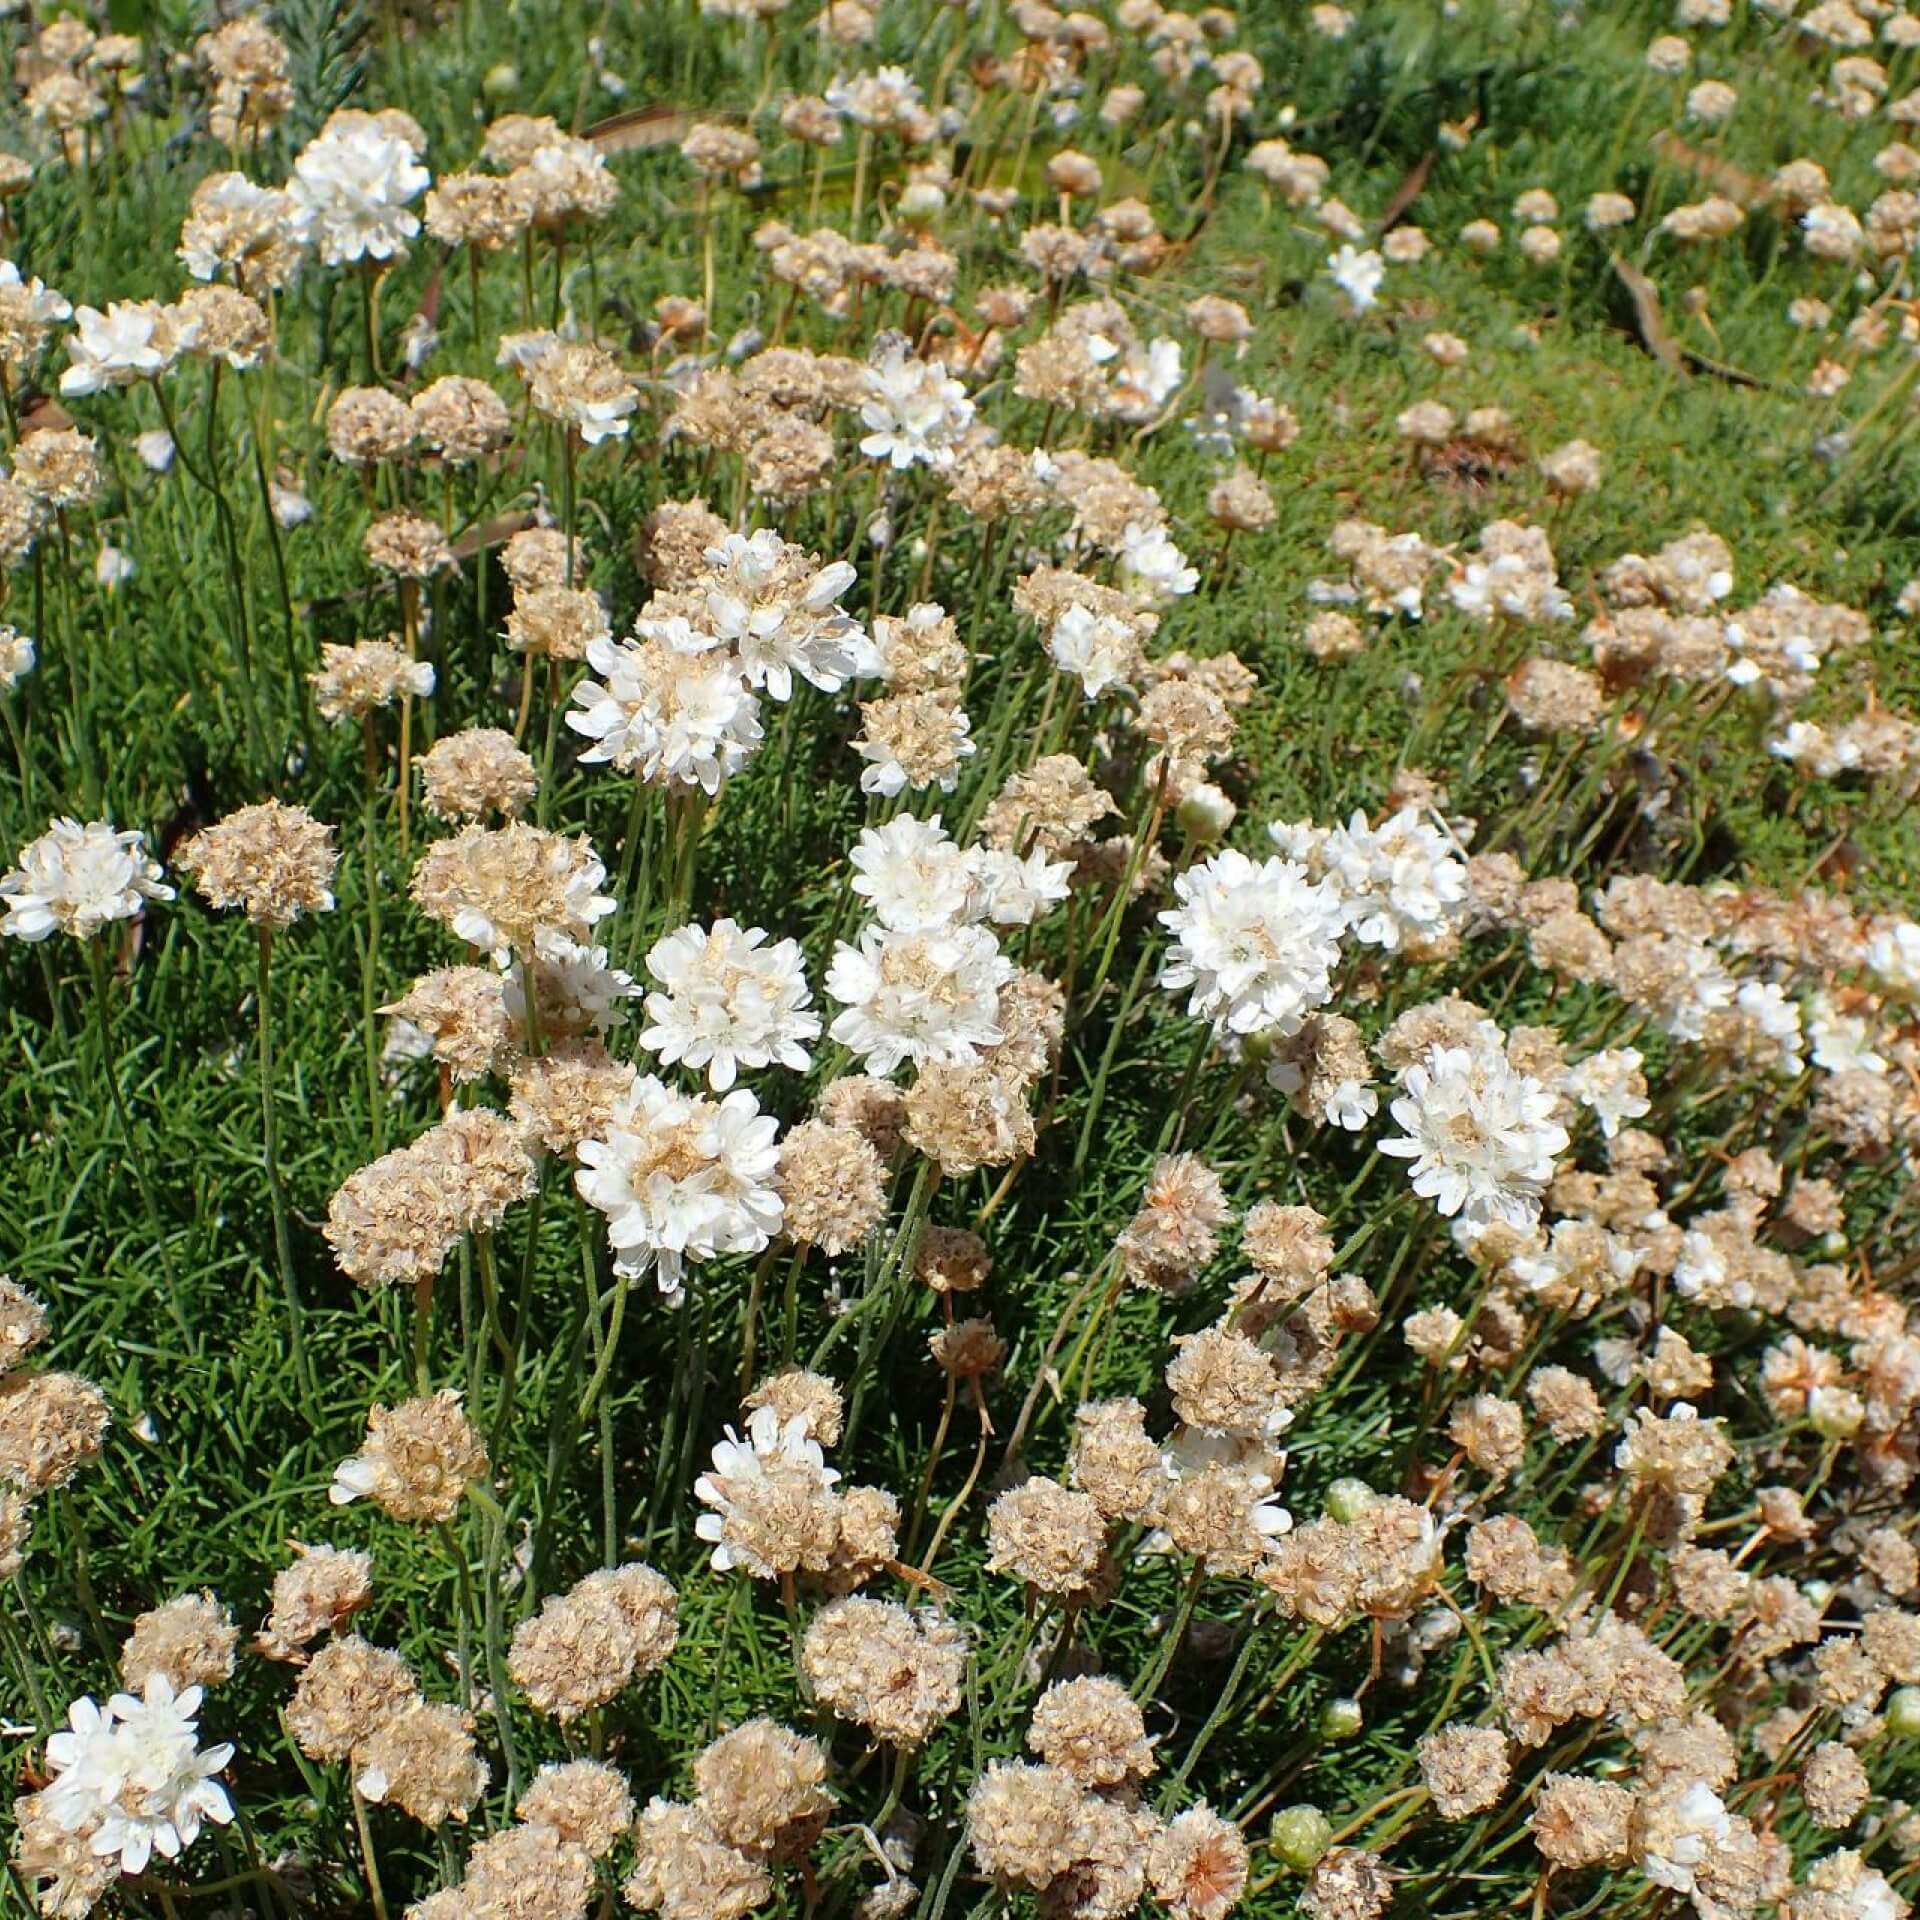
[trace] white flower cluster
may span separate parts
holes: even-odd
[[[1067,897],[1070,863],[1050,861],[1041,850],[1024,855],[980,846],[962,849],[951,840],[937,814],[926,821],[904,816],[862,833],[850,856],[853,890],[868,902],[877,923],[862,930],[855,944],[840,943],[828,971],[827,992],[845,1008],[830,1028],[832,1038],[863,1057],[869,1071],[883,1076],[904,1062],[970,1064],[1004,1037],[998,1021],[998,994],[1015,972],[987,924],[1026,925]]]
[[[1400,809],[1374,828],[1357,809],[1346,826],[1323,830],[1308,825],[1275,823],[1268,832],[1283,854],[1333,882],[1342,902],[1347,928],[1359,942],[1391,952],[1437,946],[1462,922],[1467,909],[1467,870],[1451,838],[1412,806]]]
[[[918,464],[944,468],[953,462],[956,443],[971,424],[974,408],[961,383],[936,364],[918,359],[896,339],[864,371],[866,394],[859,414],[867,431],[859,447],[870,458],[887,461],[894,470],[904,471]]]
[[[820,566],[769,529],[730,535],[706,551],[700,592],[674,596],[670,608],[655,601],[636,621],[633,639],[590,641],[586,657],[595,674],[575,687],[568,725],[593,743],[580,756],[586,763],[605,762],[659,785],[698,787],[713,796],[762,743],[759,694],[784,702],[792,697],[795,675],[826,692],[836,691],[873,657],[862,628],[837,603],[856,575],[844,561]]]
[[[303,231],[325,265],[384,262],[403,256],[421,224],[411,205],[426,189],[430,176],[413,144],[388,115],[337,114],[296,158],[289,188],[303,223]]]
[[[615,1105],[603,1137],[580,1142],[575,1185],[584,1199],[607,1217],[617,1271],[634,1277],[653,1271],[670,1302],[683,1297],[686,1262],[763,1250],[780,1227],[784,1207],[771,1182],[778,1163],[777,1124],[747,1091],[735,1090],[718,1103],[678,1093],[651,1075],[640,1077]]]
[[[81,939],[92,938],[112,922],[137,916],[146,902],[172,900],[174,890],[163,882],[161,866],[147,854],[138,830],[118,830],[107,820],[83,824],[62,816],[20,852],[18,866],[0,878],[0,899],[8,912],[0,933],[36,942],[59,930]]]
[[[234,1817],[227,1794],[215,1778],[235,1752],[229,1743],[201,1749],[195,1720],[203,1690],[195,1685],[177,1693],[165,1673],[152,1673],[141,1696],[115,1693],[103,1708],[89,1695],[71,1703],[66,1728],[47,1739],[47,1761],[53,1776],[44,1800],[52,1819],[66,1832],[84,1835],[93,1854],[117,1858],[126,1874],[143,1873],[153,1853],[172,1860],[195,1841],[205,1820],[223,1826]]]
[[[763,929],[741,929],[731,918],[720,918],[707,929],[691,923],[663,936],[647,954],[646,968],[663,990],[646,995],[647,1025],[639,1043],[667,1063],[704,1071],[713,1090],[724,1093],[732,1087],[740,1068],[761,1069],[775,1063],[803,1073],[811,1063],[805,1043],[818,1038],[822,1023],[813,1011],[799,943],[789,937],[768,947]]]
[[[1459,1216],[1470,1225],[1501,1223],[1528,1228],[1538,1221],[1542,1195],[1555,1174],[1555,1157],[1569,1145],[1569,1134],[1554,1118],[1557,1093],[1510,1064],[1501,1034],[1485,1021],[1471,1046],[1437,1046],[1401,1073],[1402,1092],[1389,1109],[1404,1135],[1379,1142],[1382,1154],[1409,1160],[1413,1192],[1432,1201],[1443,1216]]]
[[[1238,1035],[1269,1034],[1282,1038],[1296,1032],[1306,1016],[1329,999],[1346,916],[1336,882],[1313,879],[1301,863],[1274,857],[1258,863],[1235,849],[1223,850],[1174,879],[1178,905],[1158,915],[1175,936],[1159,981],[1167,990],[1189,992],[1188,1012]]]

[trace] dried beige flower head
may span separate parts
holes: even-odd
[[[1196,1154],[1180,1153],[1162,1157],[1154,1169],[1141,1207],[1120,1237],[1118,1248],[1123,1269],[1133,1284],[1175,1293],[1190,1285],[1217,1250],[1219,1229],[1232,1217],[1220,1179]]]
[[[423,802],[428,812],[450,821],[480,820],[491,813],[512,820],[522,813],[538,791],[538,777],[532,758],[516,746],[510,733],[493,728],[473,728],[441,737],[416,763],[423,785]]]
[[[937,1365],[956,1380],[964,1379],[977,1380],[998,1372],[1006,1356],[1007,1345],[987,1318],[975,1317],[955,1321],[928,1336],[929,1349]]]
[[[566,1594],[548,1598],[538,1615],[523,1621],[514,1633],[507,1660],[508,1673],[536,1709],[565,1723],[614,1697],[636,1679],[655,1671],[671,1654],[678,1640],[677,1595],[669,1582],[646,1563],[637,1562],[589,1575]]]
[[[13,1803],[16,1834],[12,1857],[14,1868],[33,1890],[37,1912],[51,1920],[86,1920],[121,1876],[120,1856],[94,1851],[88,1831],[71,1829],[45,1794],[23,1794]]]
[[[13,451],[13,479],[33,503],[59,514],[89,504],[99,491],[101,472],[93,440],[78,428],[39,428],[24,433]]]
[[[358,466],[405,457],[414,439],[416,423],[406,401],[382,387],[351,387],[343,389],[329,408],[326,421],[326,438],[331,455],[344,463]]]
[[[994,1761],[972,1787],[967,1804],[967,1835],[980,1870],[1000,1886],[1044,1889],[1070,1869],[1079,1856],[1080,1826],[1091,1797],[1069,1774],[1055,1767],[1014,1761]]]
[[[504,446],[511,437],[512,419],[506,404],[489,384],[466,376],[451,375],[438,379],[413,397],[409,407],[414,431],[422,443],[450,465],[469,465]]]
[[[45,1337],[47,1325],[46,1310],[38,1299],[5,1275],[0,1275],[0,1374],[10,1373]]]
[[[1550,1865],[1571,1870],[1600,1865],[1623,1865],[1629,1856],[1634,1796],[1627,1788],[1608,1782],[1549,1772],[1541,1782],[1528,1823],[1539,1853]]]
[[[484,1478],[489,1468],[485,1444],[465,1414],[458,1391],[444,1390],[435,1394],[406,1401],[392,1408],[376,1404],[369,1414],[367,1435],[360,1452],[337,1467],[328,1497],[337,1505],[367,1496],[394,1518],[412,1522],[445,1522],[455,1514],[469,1482]]]
[[[501,565],[516,595],[569,584],[569,559],[573,578],[585,579],[587,563],[584,546],[576,536],[570,553],[565,531],[553,526],[526,527],[507,540],[500,551]]]
[[[637,1071],[630,1063],[613,1061],[599,1040],[568,1040],[543,1055],[519,1061],[512,1075],[509,1107],[515,1121],[549,1153],[570,1153],[582,1140],[605,1137],[617,1106],[630,1093]]]
[[[1829,1741],[1814,1749],[1801,1773],[1800,1794],[1815,1825],[1829,1830],[1850,1827],[1872,1797],[1872,1785],[1865,1768],[1852,1748],[1837,1741]]]
[[[605,607],[596,592],[583,588],[549,584],[518,593],[504,628],[510,650],[559,663],[571,663],[586,659],[589,649],[608,640],[611,631]]]
[[[780,1161],[774,1184],[783,1202],[783,1231],[796,1247],[815,1246],[836,1259],[862,1243],[885,1215],[887,1197],[886,1166],[867,1135],[850,1125],[836,1125],[826,1121],[806,1121],[790,1129],[780,1143]]]
[[[71,1373],[49,1371],[0,1375],[0,1477],[34,1496],[65,1485],[83,1467],[98,1457],[112,1418],[103,1390]]]
[[[915,1252],[915,1278],[938,1294],[970,1293],[979,1290],[992,1275],[994,1261],[984,1241],[971,1230],[929,1225],[924,1229]]]
[[[1077,757],[1068,753],[1044,757],[1023,771],[1010,776],[981,819],[981,838],[994,847],[1024,853],[1038,850],[1056,856],[1084,838],[1101,819],[1120,811],[1112,797],[1094,783]]]
[[[1037,1475],[997,1496],[988,1511],[988,1570],[1010,1573],[1043,1592],[1064,1595],[1084,1591],[1098,1572],[1106,1541],[1106,1520],[1091,1496]]]
[[[593,1857],[585,1846],[548,1823],[535,1821],[506,1828],[476,1842],[469,1856],[461,1891],[476,1914],[510,1913],[528,1920],[584,1920],[594,1889]]]
[[[585,835],[570,837],[516,821],[497,830],[470,824],[451,838],[429,847],[415,867],[410,894],[423,911],[473,946],[498,954],[532,955],[541,934],[558,935],[577,942],[588,940],[594,923],[615,907],[612,899],[598,892],[606,873]]]
[[[377,570],[405,581],[422,582],[457,563],[440,525],[421,515],[404,510],[390,513],[373,522],[363,538],[363,550],[370,564]]]
[[[1386,1909],[1393,1887],[1379,1856],[1358,1848],[1334,1847],[1324,1854],[1312,1870],[1299,1896],[1299,1909],[1311,1920],[1372,1920]]]
[[[522,1821],[546,1826],[584,1849],[593,1860],[609,1854],[633,1825],[635,1809],[626,1779],[612,1766],[590,1759],[542,1766],[514,1809]]]
[[[303,1670],[285,1712],[286,1726],[305,1755],[319,1761],[343,1761],[364,1745],[380,1725],[419,1698],[414,1674],[398,1653],[375,1647],[356,1635],[348,1635],[324,1646]]]
[[[409,697],[424,697],[434,692],[434,669],[428,663],[415,660],[401,647],[389,641],[368,641],[345,646],[325,642],[321,649],[321,667],[309,676],[319,714],[328,720],[361,720],[377,709]]]
[[[372,1558],[364,1552],[293,1542],[294,1559],[274,1576],[269,1617],[253,1647],[269,1659],[298,1662],[311,1642],[338,1629],[372,1600]]]
[[[838,1444],[844,1419],[844,1400],[837,1385],[826,1376],[794,1366],[763,1378],[741,1402],[748,1413],[763,1407],[772,1409],[784,1428],[795,1418],[802,1420],[810,1436],[826,1449]]]
[[[519,1036],[506,1005],[500,974],[479,966],[440,969],[417,979],[402,997],[379,1011],[408,1021],[429,1038],[433,1053],[455,1084],[465,1084],[515,1065]]]
[[[838,1076],[823,1089],[819,1102],[821,1117],[831,1125],[851,1128],[865,1136],[883,1162],[890,1161],[901,1143],[905,1124],[905,1098],[902,1090],[890,1082],[862,1074]]]
[[[693,1761],[693,1775],[701,1806],[723,1840],[733,1846],[778,1858],[791,1858],[805,1851],[822,1830],[834,1801],[825,1784],[827,1753],[816,1740],[796,1734],[765,1717],[746,1722],[710,1743]]]
[[[333,827],[317,820],[304,808],[270,800],[237,810],[186,841],[175,853],[175,863],[194,877],[197,890],[216,908],[240,907],[255,925],[271,932],[287,928],[303,912],[328,912],[335,906],[331,885],[338,858]]]
[[[183,1596],[136,1617],[132,1631],[123,1645],[120,1664],[123,1681],[130,1692],[143,1693],[149,1675],[163,1673],[177,1691],[217,1685],[232,1677],[237,1632],[226,1609],[211,1592]]]
[[[622,1889],[628,1902],[641,1911],[659,1914],[662,1920],[740,1920],[772,1899],[773,1883],[762,1859],[723,1840],[704,1807],[683,1805],[655,1797],[642,1812],[634,1826],[634,1866]]]
[[[989,1065],[949,1064],[931,1061],[922,1066],[906,1097],[905,1136],[909,1144],[938,1164],[944,1174],[958,1179],[983,1167],[1000,1167],[1031,1154],[1036,1140],[1035,1124],[1022,1085],[1009,1081]]]
[[[1156,1898],[1174,1920],[1223,1920],[1237,1907],[1247,1887],[1250,1861],[1247,1845],[1236,1825],[1202,1804],[1182,1812],[1152,1838],[1147,1855],[1147,1880]]]
[[[1506,1786],[1510,1771],[1506,1737],[1499,1729],[1462,1723],[1450,1725],[1422,1737],[1417,1747],[1422,1777],[1442,1818],[1449,1820],[1463,1819],[1496,1805]]]
[[[353,1754],[356,1788],[370,1803],[395,1805],[428,1828],[437,1828],[451,1821],[464,1824],[485,1790],[491,1769],[478,1755],[467,1720],[456,1707],[416,1699],[377,1725]]]
[[[968,1643],[964,1627],[934,1611],[912,1612],[896,1603],[852,1596],[835,1601],[814,1616],[802,1647],[802,1668],[817,1698],[834,1713],[867,1729],[877,1739],[897,1749],[918,1747],[938,1725],[961,1709]]]
[[[1104,1789],[1141,1782],[1156,1768],[1141,1709],[1122,1684],[1102,1676],[1092,1675],[1053,1684],[1036,1702],[1026,1743],[1045,1763],[1059,1768],[1086,1787]]]

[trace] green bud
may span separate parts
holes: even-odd
[[[1889,1732],[1900,1738],[1920,1737],[1920,1687],[1905,1686],[1895,1690],[1888,1698],[1885,1711],[1885,1719]]]
[[[1815,1388],[1808,1397],[1808,1418],[1815,1431],[1831,1441],[1849,1439],[1860,1430],[1865,1418],[1865,1404],[1857,1393],[1845,1388]]]
[[[1329,1848],[1333,1831],[1331,1823],[1317,1807],[1303,1803],[1286,1808],[1273,1815],[1270,1827],[1270,1840],[1273,1852],[1283,1865],[1303,1873],[1311,1870]]]
[[[1326,1510],[1330,1517],[1344,1524],[1355,1522],[1377,1502],[1378,1495],[1366,1482],[1356,1477],[1344,1477],[1337,1480],[1329,1487],[1326,1498]]]
[[[1360,1733],[1365,1724],[1363,1711],[1358,1701],[1350,1698],[1340,1698],[1328,1702],[1321,1712],[1319,1722],[1319,1731],[1322,1738],[1328,1740],[1348,1740]]]
[[[490,68],[483,77],[481,84],[483,94],[493,100],[510,99],[521,91],[521,79],[516,68],[508,63],[502,62]]]

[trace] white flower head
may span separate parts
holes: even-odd
[[[607,947],[588,945],[561,931],[543,928],[535,934],[534,955],[541,1032],[550,1040],[607,1032],[627,1017],[627,1002],[637,997],[640,991],[629,973],[611,964]],[[503,985],[504,1003],[511,1019],[524,1028],[527,1022],[525,961],[517,955],[511,961]]]
[[[724,917],[707,929],[691,923],[663,936],[646,955],[646,969],[664,990],[646,995],[647,1024],[639,1043],[667,1064],[681,1064],[704,1073],[715,1092],[731,1089],[740,1068],[761,1069],[775,1063],[804,1072],[811,1062],[805,1044],[819,1037],[821,1021],[813,1011],[799,943],[789,938],[770,945],[762,928],[743,929]]]
[[[1469,1047],[1437,1047],[1402,1075],[1403,1094],[1392,1102],[1391,1113],[1405,1135],[1379,1143],[1381,1153],[1410,1160],[1413,1191],[1433,1201],[1443,1216],[1465,1215],[1470,1221],[1529,1226],[1538,1220],[1541,1197],[1554,1174],[1554,1158],[1568,1146],[1568,1133],[1552,1119],[1557,1098],[1536,1079],[1511,1067],[1496,1034]]]
[[[0,623],[0,694],[10,691],[32,672],[37,662],[35,643],[31,637],[4,623]]]
[[[50,1737],[46,1753],[53,1779],[47,1790],[47,1805],[56,1823],[69,1832],[87,1831],[91,1852],[118,1858],[124,1874],[142,1874],[154,1854],[172,1860],[196,1840],[204,1821],[223,1826],[234,1817],[226,1792],[213,1777],[229,1763],[234,1750],[230,1743],[203,1749],[198,1745],[196,1717],[203,1693],[197,1685],[177,1693],[167,1675],[157,1671],[148,1676],[142,1695],[115,1694],[103,1709],[86,1696],[69,1707],[67,1729]]]
[[[1873,1047],[1874,1032],[1866,1018],[1843,1012],[1825,992],[1814,994],[1807,1016],[1807,1028],[1812,1040],[1811,1057],[1816,1065],[1831,1073],[1855,1071],[1884,1075],[1888,1070],[1888,1060]]]
[[[567,713],[567,725],[594,743],[580,754],[583,762],[605,762],[655,784],[699,787],[710,795],[744,765],[763,739],[757,701],[730,652],[696,635],[683,618],[642,623],[653,630],[640,642],[591,641],[586,658],[600,679],[584,678],[573,691],[577,711]]]
[[[163,882],[161,865],[147,854],[138,830],[119,830],[104,820],[83,825],[67,816],[54,819],[47,832],[22,849],[18,866],[0,878],[0,901],[8,912],[0,933],[36,942],[58,929],[80,939],[92,938],[112,922],[137,916],[148,901],[171,901],[175,891]]]
[[[1328,259],[1326,272],[1347,298],[1356,314],[1365,312],[1374,306],[1385,277],[1385,264],[1380,254],[1372,249],[1358,251],[1350,243],[1341,245]]]
[[[791,698],[795,673],[824,692],[837,692],[858,669],[866,637],[860,626],[837,602],[858,577],[851,563],[837,561],[821,565],[768,529],[745,535],[730,533],[704,556],[711,573],[706,586],[706,612],[715,636],[735,648],[746,684],[782,702]]]
[[[1053,624],[1047,638],[1047,652],[1057,668],[1078,678],[1087,698],[1096,699],[1111,687],[1127,685],[1142,663],[1141,647],[1133,625],[1109,611],[1098,613],[1077,605],[1066,608]]]
[[[1883,988],[1894,997],[1920,1005],[1920,922],[1900,920],[1875,932],[1867,941],[1866,964]]]
[[[865,899],[882,927],[899,932],[937,929],[977,918],[970,910],[977,878],[971,855],[954,846],[937,814],[925,820],[902,814],[882,826],[863,830],[850,854],[853,892]]]
[[[922,361],[909,353],[904,343],[895,339],[865,370],[866,398],[861,407],[861,422],[868,430],[859,447],[870,458],[885,460],[900,472],[918,464],[942,467],[952,464],[955,443],[972,421],[974,407],[961,384],[936,363]]]
[[[971,917],[998,926],[1027,926],[1068,898],[1074,863],[1050,860],[1043,849],[1036,848],[1024,857],[1010,850],[975,845],[965,855],[975,885],[969,911]]]
[[[717,1103],[675,1092],[649,1074],[638,1079],[616,1104],[604,1137],[580,1142],[576,1185],[583,1198],[606,1216],[617,1271],[636,1276],[653,1270],[662,1292],[673,1302],[682,1297],[686,1262],[763,1250],[781,1225],[783,1205],[771,1182],[778,1163],[777,1121],[761,1113],[751,1092],[736,1090]]]
[[[1594,1112],[1606,1139],[1616,1138],[1622,1124],[1643,1117],[1652,1109],[1640,1071],[1643,1058],[1636,1048],[1599,1050],[1569,1070],[1564,1091]]]
[[[1191,594],[1198,585],[1198,571],[1161,526],[1130,522],[1123,530],[1121,551],[1117,557],[1117,572],[1122,584],[1140,600],[1153,604]]]
[[[1450,838],[1410,806],[1395,812],[1377,828],[1369,827],[1364,814],[1356,809],[1348,824],[1316,837],[1313,865],[1336,882],[1355,938],[1393,953],[1409,943],[1430,943],[1443,937],[1464,918],[1468,908],[1466,868]],[[1278,826],[1268,829],[1278,845],[1297,846],[1293,829]]]
[[[930,1062],[969,1064],[1005,1037],[998,1019],[998,995],[1015,971],[990,931],[978,926],[953,926],[907,933],[870,926],[855,946],[840,942],[828,971],[825,991],[845,1008],[829,1029],[832,1038],[863,1058],[868,1072],[884,1078],[909,1059],[917,1068]]]
[[[403,256],[421,224],[409,206],[428,186],[429,174],[406,142],[366,116],[344,124],[331,123],[297,156],[289,191],[323,263],[331,266],[367,261],[383,262]]]
[[[1344,920],[1337,888],[1330,882],[1310,880],[1303,866],[1276,856],[1258,864],[1236,849],[1224,849],[1175,878],[1178,905],[1158,915],[1175,936],[1159,980],[1164,989],[1189,992],[1188,1012],[1236,1034],[1272,1033],[1283,1038],[1297,1031],[1305,1016],[1328,1001]]]
[[[1733,1002],[1753,1035],[1769,1044],[1774,1051],[1773,1070],[1787,1076],[1798,1074],[1802,1067],[1802,1024],[1799,1004],[1789,999],[1777,983],[1748,981],[1739,986]]]
[[[69,301],[56,290],[46,287],[39,278],[23,276],[16,263],[9,259],[0,259],[0,293],[24,294],[25,318],[36,326],[44,327],[69,318],[73,311]]]

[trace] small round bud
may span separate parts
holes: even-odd
[[[509,63],[501,62],[488,69],[482,80],[482,90],[485,96],[494,100],[511,99],[521,91],[521,78],[516,68]]]
[[[1326,1499],[1326,1513],[1333,1519],[1343,1524],[1353,1524],[1376,1503],[1378,1496],[1366,1482],[1356,1477],[1347,1476],[1336,1480],[1328,1489]]]
[[[1365,1724],[1363,1709],[1357,1700],[1350,1698],[1338,1698],[1327,1703],[1319,1717],[1319,1734],[1325,1740],[1345,1740],[1358,1736]]]
[[[1807,1413],[1814,1430],[1829,1440],[1846,1440],[1858,1433],[1865,1419],[1866,1409],[1862,1398],[1848,1388],[1816,1387],[1808,1395]]]
[[[1920,1687],[1907,1686],[1896,1689],[1888,1698],[1885,1707],[1885,1719],[1888,1730],[1897,1738],[1909,1738],[1920,1737]]]
[[[1182,833],[1197,845],[1212,845],[1224,838],[1238,811],[1236,803],[1214,783],[1202,781],[1194,784],[1180,800],[1177,810],[1177,821]]]
[[[1297,1804],[1274,1814],[1270,1827],[1270,1842],[1276,1858],[1285,1866],[1302,1873],[1310,1871],[1326,1852],[1331,1843],[1333,1830],[1331,1822],[1318,1808],[1310,1804]]]

